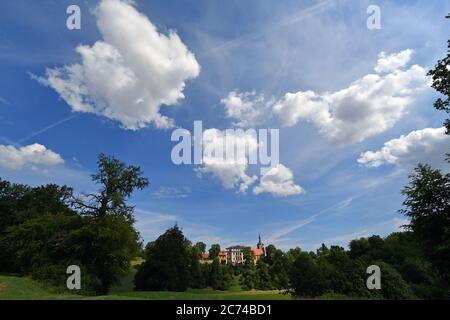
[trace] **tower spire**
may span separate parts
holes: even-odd
[[[258,240],[259,240],[257,244],[257,248],[260,249],[264,248],[264,245],[261,240],[261,236],[259,233]]]

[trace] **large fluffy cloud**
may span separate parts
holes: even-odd
[[[258,95],[254,92],[245,92],[241,93],[236,91],[230,91],[225,98],[221,99],[221,103],[224,105],[226,117],[234,120],[233,125],[240,127],[253,127],[260,124],[266,120],[267,112],[273,102],[272,100],[267,101],[263,95]]]
[[[270,169],[262,176],[260,180],[260,184],[253,189],[254,194],[258,194],[266,192],[276,196],[284,197],[286,196],[304,193],[303,188],[295,184],[293,180],[294,177],[292,171],[288,168],[281,164],[278,164],[277,166]]]
[[[73,111],[94,113],[120,122],[124,128],[135,130],[152,124],[160,128],[172,127],[174,123],[172,119],[160,114],[160,105],[172,105],[184,98],[183,92],[186,80],[199,76],[200,67],[194,56],[183,43],[175,32],[171,31],[167,35],[160,33],[147,17],[137,11],[131,1],[119,0],[102,0],[96,9],[97,25],[104,39],[91,46],[81,45],[76,48],[81,57],[81,63],[47,70],[45,78],[38,78],[41,82],[51,87],[69,104]]]
[[[425,69],[417,65],[407,66],[411,58],[412,50],[408,49],[399,53],[388,55],[384,52],[380,53],[375,69],[375,73],[366,75],[352,83],[349,87],[333,92],[317,93],[313,91],[302,91],[294,93],[288,93],[273,106],[273,110],[280,118],[283,124],[287,126],[293,126],[301,120],[309,121],[315,124],[323,134],[332,140],[341,143],[351,143],[360,142],[367,138],[383,132],[392,127],[403,115],[406,107],[413,101],[415,94],[428,86],[428,80]]]
[[[197,171],[203,173],[210,173],[220,179],[225,188],[231,188],[238,187],[241,192],[245,192],[251,184],[257,180],[257,176],[250,176],[246,174],[248,163],[248,157],[250,153],[257,150],[258,144],[257,138],[250,134],[245,133],[241,135],[228,133],[226,137],[223,132],[217,129],[206,129],[203,134],[203,164]],[[237,152],[235,157],[226,156],[226,143],[233,145],[242,146],[248,150],[243,152],[243,157],[238,157]]]
[[[245,192],[258,181],[258,175],[251,175],[248,173],[250,164],[256,164],[258,148],[261,146],[256,135],[248,131],[241,130],[241,132],[237,131],[224,132],[217,129],[209,129],[204,131],[203,136],[203,164],[195,170],[201,173],[211,174],[219,179],[222,183],[224,187],[230,189],[237,188],[239,192]],[[303,193],[303,188],[294,183],[294,177],[292,171],[283,165],[274,163],[272,167],[261,171],[265,173],[260,176],[260,183],[253,188],[253,194],[269,193],[275,196],[288,196]],[[233,146],[234,152],[230,152],[231,149],[226,146]]]
[[[400,167],[404,167],[408,168],[416,165],[419,163],[426,163],[438,168],[442,168],[446,166],[445,159],[445,153],[450,150],[450,136],[445,135],[445,128],[428,128],[420,130],[414,131],[406,135],[403,135],[396,139],[391,140],[385,143],[383,147],[377,151],[369,151],[362,153],[358,161],[359,164],[369,167],[378,167],[385,164],[392,164]]]
[[[64,161],[60,155],[48,149],[44,146],[40,144],[33,144],[17,148],[11,145],[0,145],[0,166],[13,170],[18,169],[27,165],[35,166],[40,165],[44,165],[48,166],[60,164],[64,163]]]

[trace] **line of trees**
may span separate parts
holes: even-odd
[[[448,298],[449,287],[446,278],[448,274],[437,266],[430,260],[420,239],[413,231],[397,232],[391,234],[384,239],[376,235],[351,241],[348,250],[338,246],[327,247],[323,244],[316,252],[306,252],[297,247],[285,252],[270,244],[266,249],[266,255],[255,264],[249,259],[242,265],[232,266],[220,263],[217,256],[211,264],[200,264],[201,252],[197,244],[193,245],[187,240],[177,225],[168,230],[155,241],[146,246],[144,255],[145,261],[139,268],[135,278],[136,290],[155,291],[184,291],[188,288],[202,288],[211,287],[218,290],[227,290],[237,280],[244,290],[276,290],[302,297],[314,297],[327,295],[382,299],[437,299]],[[369,290],[366,285],[368,265],[379,265],[381,270],[382,284],[381,290]]]

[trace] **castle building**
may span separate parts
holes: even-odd
[[[227,263],[228,264],[235,265],[245,263],[244,256],[243,250],[246,248],[243,246],[234,246],[226,248],[227,258],[226,264]]]
[[[237,265],[245,263],[244,253],[244,249],[249,248],[244,246],[237,245],[226,248],[226,250],[220,251],[218,255],[219,262],[233,265]],[[262,242],[259,234],[258,242],[255,248],[250,248],[251,252],[252,252],[253,262],[255,264],[263,257],[265,256],[265,248]],[[204,263],[213,262],[209,258],[209,254],[205,253],[202,257],[202,262]]]

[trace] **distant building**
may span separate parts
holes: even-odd
[[[261,236],[259,234],[259,240],[257,244],[257,247],[252,249],[254,256],[255,263],[259,261],[261,258],[265,256],[265,249],[264,245],[261,240]]]
[[[233,265],[237,265],[245,263],[244,254],[244,249],[249,247],[237,245],[226,248],[226,250],[220,251],[218,255],[219,262]],[[265,249],[264,245],[261,240],[260,235],[258,241],[256,248],[250,248],[252,253],[253,261],[256,264],[261,258],[265,256]],[[213,261],[209,257],[209,253],[203,253],[201,261],[203,263],[210,263]]]
[[[233,247],[226,248],[227,258],[227,264],[235,265],[244,263],[244,257],[243,250],[247,247],[241,246],[231,246]]]
[[[225,251],[220,251],[218,255],[219,261],[222,263],[227,263],[227,252]]]
[[[200,258],[200,263],[212,263],[212,261],[213,260],[209,259],[209,254],[207,251],[206,253],[202,253],[201,260]]]
[[[204,263],[208,264],[213,262],[212,258],[211,260],[208,252],[205,253],[202,253],[201,260],[200,258],[200,263]],[[227,251],[220,251],[217,257],[221,263],[227,263]]]

